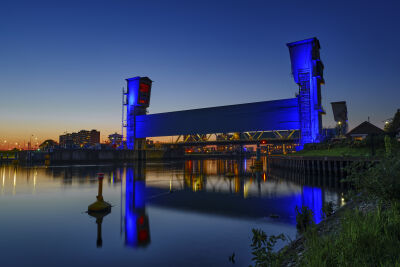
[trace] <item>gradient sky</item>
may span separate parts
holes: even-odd
[[[291,76],[290,59],[286,43],[312,37],[319,38],[321,45],[321,58],[325,66],[324,76],[326,83],[322,89],[323,105],[328,114],[324,118],[324,126],[334,126],[330,102],[346,100],[348,105],[350,129],[370,117],[371,122],[383,128],[383,121],[391,117],[400,106],[400,89],[398,85],[400,55],[398,49],[400,42],[400,1],[236,1],[68,1],[0,1],[0,142],[6,138],[10,142],[28,140],[32,134],[40,139],[51,138],[58,140],[59,134],[87,129],[99,129],[103,140],[112,132],[121,132],[121,90],[127,77],[148,76],[154,81],[153,86],[150,113],[270,100],[293,97],[298,89]]]

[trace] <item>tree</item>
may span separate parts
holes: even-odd
[[[393,118],[390,122],[386,124],[384,129],[389,133],[393,133],[397,132],[400,128],[400,109],[398,109]]]

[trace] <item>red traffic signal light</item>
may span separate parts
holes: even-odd
[[[267,144],[267,141],[265,140],[261,140],[260,143],[263,144]]]

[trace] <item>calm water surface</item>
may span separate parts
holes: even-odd
[[[301,184],[269,175],[267,171],[252,174],[249,160],[239,161],[234,160],[208,159],[125,165],[100,165],[36,167],[27,167],[7,165],[0,167],[0,266],[230,266],[248,266],[251,262],[251,228],[261,228],[269,235],[283,233],[293,239],[297,234],[295,224],[295,206],[306,205],[314,211],[316,222],[321,220],[321,209],[324,202],[332,201],[341,206],[341,197],[337,190]],[[97,172],[105,173],[103,193],[104,199],[113,205],[112,212],[104,217],[92,217],[86,213],[87,206],[96,200],[98,184],[96,177]],[[232,253],[236,255],[234,265],[228,259]]]

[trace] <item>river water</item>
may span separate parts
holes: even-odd
[[[332,201],[339,206],[343,204],[340,190],[304,184],[270,175],[268,170],[255,173],[250,168],[251,160],[213,159],[204,159],[113,165],[35,166],[31,167],[4,165],[0,167],[0,266],[248,266],[251,262],[251,228],[263,229],[269,236],[283,233],[291,239],[296,237],[295,207],[305,205],[314,211],[314,220],[318,222],[322,219],[321,209],[324,202]],[[91,217],[86,211],[88,206],[96,200],[98,185],[97,175],[100,171],[104,173],[103,198],[113,205],[111,213],[104,216]],[[228,257],[235,253],[235,264]],[[279,242],[277,249],[285,244]]]

